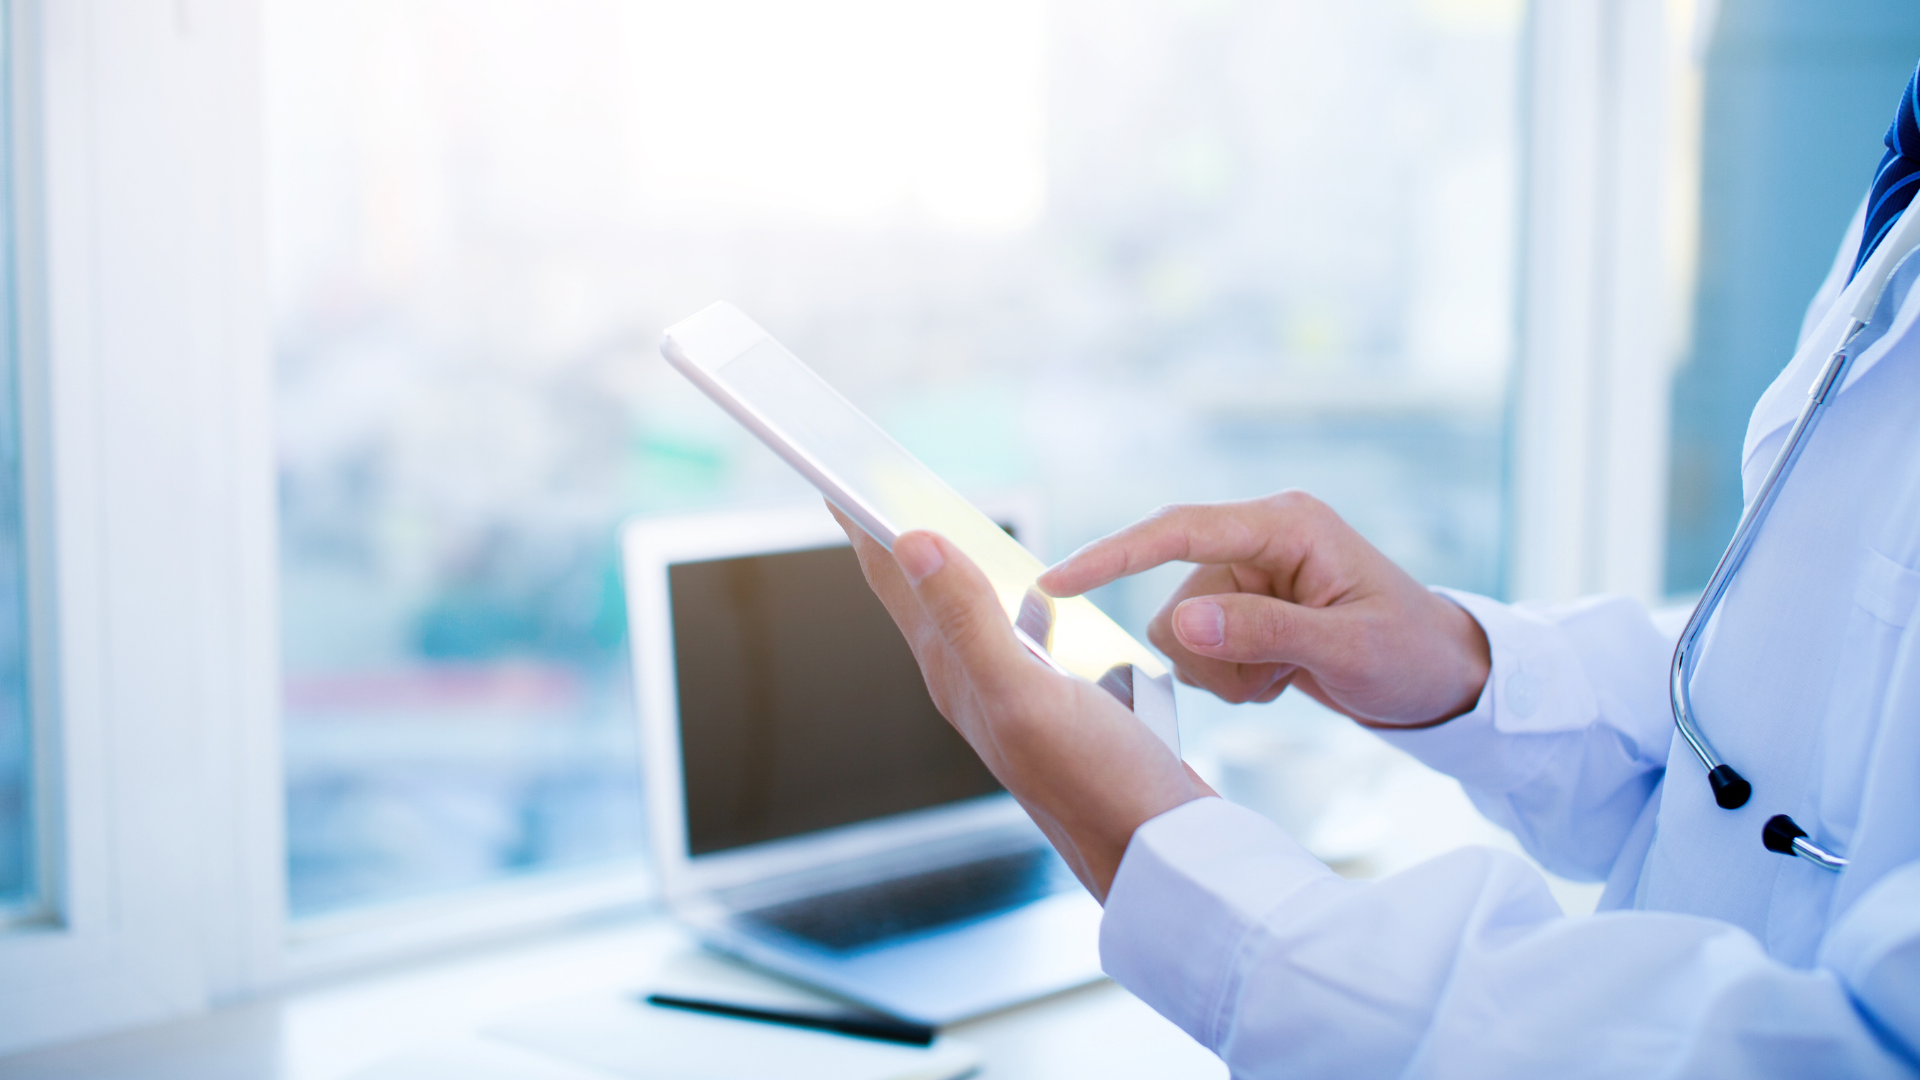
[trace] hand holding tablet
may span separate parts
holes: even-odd
[[[922,529],[940,534],[981,567],[1025,646],[1056,670],[1093,681],[1124,703],[1178,756],[1179,743],[1171,676],[1164,662],[1083,597],[1052,599],[1034,586],[1046,566],[884,432],[789,351],[731,304],[717,303],[667,329],[661,350],[670,363],[816,486],[834,504],[889,550],[901,534]]]

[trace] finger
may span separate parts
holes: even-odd
[[[981,692],[988,695],[1015,693],[1039,670],[1027,649],[1019,641],[988,579],[967,556],[941,536],[916,530],[896,538],[893,555],[920,606],[947,647]]]
[[[1181,681],[1208,691],[1229,702],[1239,703],[1277,696],[1293,669],[1291,665],[1237,663],[1200,654],[1188,649],[1174,631],[1172,620],[1181,603],[1190,598],[1248,590],[1250,583],[1242,580],[1234,567],[1204,566],[1194,569],[1149,622],[1148,639],[1168,657]]]
[[[864,577],[910,643],[918,639],[926,619],[918,601],[891,553],[854,521],[829,502],[828,508],[847,534],[854,547]]]
[[[1348,620],[1336,609],[1315,608],[1243,592],[1191,598],[1182,602],[1173,613],[1172,628],[1180,644],[1194,654],[1237,664],[1288,664],[1315,670],[1331,664],[1342,664],[1351,657],[1353,632]]]
[[[1302,669],[1294,665],[1274,665],[1280,674],[1267,680],[1267,685],[1250,699],[1253,703],[1264,704],[1274,701],[1293,685]]]
[[[897,591],[907,595],[912,594],[889,551],[859,525],[829,501],[826,506],[849,538],[870,586],[884,598],[885,586],[897,585]]]
[[[1328,512],[1323,504],[1300,492],[1288,492],[1260,499],[1217,504],[1169,506],[1139,522],[1081,548],[1037,579],[1041,588],[1055,596],[1071,596],[1174,560],[1210,564],[1250,562],[1273,556],[1277,546],[1286,546],[1312,516]]]
[[[865,557],[878,553],[886,553],[886,548],[861,525],[830,501],[824,501],[827,509],[846,534],[854,548]]]
[[[1299,668],[1285,664],[1238,664],[1199,658],[1190,658],[1176,664],[1175,673],[1180,682],[1206,691],[1230,704],[1263,703],[1273,700],[1283,693]]]
[[[1365,723],[1368,719],[1348,707],[1321,687],[1309,672],[1301,671],[1289,680],[1289,688],[1295,688],[1331,711]]]

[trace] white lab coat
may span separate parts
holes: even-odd
[[[1612,597],[1543,610],[1450,593],[1482,623],[1492,647],[1492,673],[1475,710],[1438,727],[1390,735],[1392,742],[1460,780],[1476,804],[1556,874],[1608,883],[1597,915],[1568,919],[1524,861],[1489,849],[1464,849],[1376,883],[1341,880],[1263,817],[1213,798],[1187,804],[1145,824],[1131,841],[1109,897],[1100,943],[1106,971],[1223,1058],[1238,1077],[1909,1076],[1920,1074],[1920,628],[1920,504],[1920,258],[1907,259],[1889,285],[1849,377],[1808,444],[1704,639],[1692,691],[1700,725],[1718,751],[1754,784],[1751,802],[1732,812],[1714,805],[1702,768],[1671,722],[1666,681],[1672,646],[1637,603]],[[1845,321],[1841,291],[1859,220],[1809,314],[1798,352],[1753,412],[1742,468],[1750,499]],[[1761,847],[1762,823],[1784,812],[1852,865],[1839,875]]]

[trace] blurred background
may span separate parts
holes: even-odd
[[[655,351],[660,329],[720,297],[738,303],[949,480],[977,494],[1018,488],[1041,497],[1051,559],[1162,504],[1311,489],[1423,581],[1503,596],[1527,6],[1520,0],[538,0],[269,0],[267,62],[289,886],[295,916],[318,916],[541,872],[617,864],[640,856],[638,770],[614,529],[629,514],[810,498],[810,489],[668,368]],[[1920,47],[1920,14],[1908,3],[1671,0],[1677,311],[1667,591],[1698,589],[1738,515],[1737,450],[1751,404],[1787,357],[1803,310],[1872,174],[1881,134]],[[1389,867],[1429,829],[1478,840],[1459,790],[1292,696],[1272,707],[1236,709],[1185,695],[1182,720],[1200,763],[1332,858]],[[1095,600],[1137,631],[1181,574],[1170,568],[1104,589]],[[1392,818],[1392,794],[1452,800],[1455,817]],[[0,800],[8,752],[0,715]]]
[[[50,854],[42,849],[35,819],[45,795],[36,789],[36,752],[30,677],[27,535],[24,517],[20,391],[15,303],[18,293],[14,279],[14,223],[11,213],[0,212],[0,326],[9,340],[0,340],[0,929],[41,916],[47,910],[44,866]],[[11,206],[14,168],[10,109],[0,109],[0,207]],[[0,82],[10,78],[13,35],[8,13],[0,10]]]

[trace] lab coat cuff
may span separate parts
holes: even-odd
[[[1101,966],[1111,977],[1209,1048],[1217,1048],[1226,1031],[1246,939],[1280,903],[1317,881],[1343,882],[1278,826],[1257,813],[1217,798],[1193,800],[1146,822],[1133,835],[1108,895],[1100,933]]]
[[[1920,978],[1920,862],[1911,862],[1892,869],[1867,889],[1832,927],[1818,952],[1818,966],[1833,971],[1846,986],[1854,1007],[1871,1017],[1878,1029],[1899,1044],[1910,1060],[1920,1059],[1920,996],[1913,992]]]
[[[1566,632],[1542,612],[1451,589],[1434,590],[1471,614],[1488,638],[1491,656],[1490,674],[1472,710],[1433,727],[1379,731],[1383,739],[1432,767],[1482,791],[1503,794],[1517,790],[1539,775],[1559,742],[1551,736],[1584,728],[1598,718],[1598,700]]]

